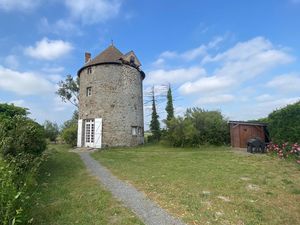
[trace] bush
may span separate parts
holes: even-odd
[[[4,157],[11,156],[16,156],[20,153],[31,154],[37,156],[41,154],[46,148],[45,134],[43,127],[34,121],[26,117],[20,116],[19,115],[11,118],[2,119],[0,123],[0,151]]]
[[[227,122],[219,111],[207,111],[202,109],[196,108],[188,109],[184,117],[173,118],[173,119],[167,122],[168,131],[165,137],[171,145],[184,147],[185,146],[197,146],[207,144],[220,145],[229,143],[229,130]]]
[[[267,152],[274,155],[278,156],[280,158],[288,158],[295,159],[299,164],[300,162],[300,145],[296,144],[298,143],[290,144],[287,142],[282,144],[278,144],[270,143],[267,147]]]
[[[61,134],[64,141],[68,144],[72,146],[76,146],[77,142],[77,125],[74,125],[74,124],[69,127],[63,129],[62,134]]]
[[[6,104],[0,104],[0,186],[0,221],[5,225],[21,223],[25,224],[25,218],[23,211],[27,206],[25,205],[30,203],[29,199],[35,183],[35,175],[43,157],[40,157],[42,153],[46,148],[46,144],[45,135],[43,127],[34,121],[27,117],[27,109],[22,108]],[[3,157],[6,161],[1,161]]]
[[[289,105],[281,109],[273,111],[268,117],[268,121],[269,125],[268,127],[272,141],[278,143],[283,143],[287,141],[293,143],[300,143],[300,102],[297,102],[297,103]]]
[[[21,154],[6,161],[0,161],[0,218],[1,224],[5,225],[18,224],[25,224],[28,219],[24,213],[23,209],[26,209],[31,203],[30,199],[33,194],[36,183],[35,178],[39,167],[45,156],[32,158],[32,155],[26,155]],[[24,165],[26,165],[26,169],[23,168]]]

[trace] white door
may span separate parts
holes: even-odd
[[[85,147],[94,147],[94,120],[85,120]]]

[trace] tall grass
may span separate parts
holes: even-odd
[[[36,183],[35,179],[37,171],[44,157],[39,157],[32,160],[30,156],[20,155],[16,158],[14,158],[7,160],[2,160],[0,157],[0,220],[2,225],[12,225],[17,224],[26,223],[26,215],[24,214],[24,210],[27,206],[31,204],[31,197],[34,191]]]

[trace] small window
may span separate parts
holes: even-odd
[[[92,88],[91,87],[87,87],[86,92],[86,96],[91,96],[92,94]]]
[[[135,63],[135,59],[134,56],[131,56],[130,59],[130,64],[134,64]]]
[[[92,69],[93,68],[89,67],[87,69],[87,74],[91,74],[92,73]]]
[[[132,134],[133,136],[137,136],[137,131],[138,133],[137,128],[139,127],[133,126],[132,127]]]

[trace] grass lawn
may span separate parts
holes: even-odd
[[[300,224],[300,166],[293,163],[280,160],[264,155],[249,155],[234,152],[225,147],[205,147],[194,149],[169,148],[157,145],[143,147],[106,150],[94,153],[93,156],[120,178],[126,180],[145,193],[153,200],[173,214],[181,218],[189,224],[253,224],[289,224],[293,225]]]
[[[98,180],[89,175],[81,160],[77,154],[68,152],[68,147],[60,145],[52,145],[50,148],[50,158],[43,165],[38,180],[39,185],[37,193],[34,200],[35,204],[28,210],[29,218],[33,218],[32,224],[67,225],[72,225],[76,224],[83,225],[109,225],[113,224],[118,225],[130,225],[143,224],[128,210],[124,207],[119,202],[112,198],[111,194],[102,188]]]

